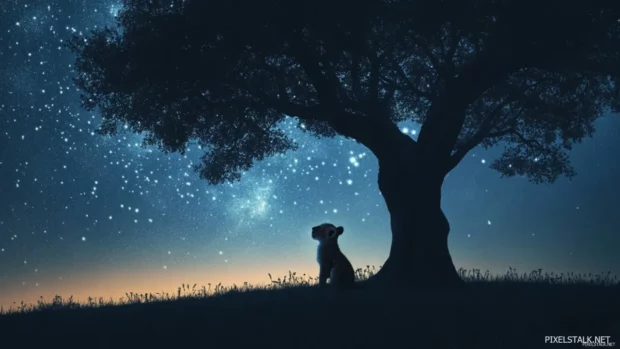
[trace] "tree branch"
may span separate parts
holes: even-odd
[[[493,122],[499,115],[504,107],[510,103],[510,98],[505,98],[502,102],[497,105],[491,112],[488,117],[484,119],[476,134],[466,141],[451,155],[447,161],[447,166],[445,172],[446,174],[456,167],[465,156],[465,155],[479,144],[486,138],[491,138],[500,137],[506,135],[511,129],[506,130],[493,133],[490,132],[493,126]]]
[[[502,131],[495,132],[491,132],[493,126],[497,127],[501,126],[493,124],[502,111],[502,109],[515,100],[505,97],[503,101],[498,104],[491,110],[486,118],[482,122],[476,134],[466,141],[453,152],[447,162],[447,173],[456,167],[465,156],[471,150],[481,143],[484,139],[501,137],[511,133],[515,134],[517,137],[516,131],[512,125],[515,120],[508,120],[505,124],[511,125]],[[520,95],[525,97],[531,91],[544,84],[549,78],[543,78],[539,80],[534,81],[523,89],[518,91],[512,88],[515,86],[508,86],[513,95],[518,93]]]
[[[433,69],[438,73],[441,65],[439,61],[435,55],[433,53],[429,45],[425,40],[421,40],[418,44],[419,44],[422,50],[429,60],[433,66]]]
[[[379,74],[379,62],[377,56],[370,58],[370,74],[369,93],[369,97],[372,102],[376,102],[378,99]]]
[[[320,104],[334,108],[341,109],[337,96],[338,86],[334,86],[334,80],[325,78],[325,77],[319,66],[319,57],[304,45],[295,40],[289,52],[300,64],[317,93],[320,103]]]
[[[446,78],[454,75],[455,64],[454,63],[454,55],[455,55],[459,45],[458,31],[453,24],[450,27],[450,40],[451,45],[444,59],[445,61],[445,65],[439,75],[444,75]]]
[[[327,122],[337,132],[346,137],[352,138],[369,148],[376,156],[389,155],[392,151],[391,146],[385,142],[385,138],[402,135],[398,127],[385,115],[368,115],[346,112],[337,92],[338,88],[335,78],[325,77],[318,63],[319,59],[312,51],[303,45],[297,44],[292,46],[290,53],[300,64],[317,92],[319,104],[313,108],[271,99],[270,103],[274,105],[275,109],[286,114],[309,120],[315,120]],[[378,70],[376,76],[378,80]]]
[[[403,81],[404,85],[397,84],[389,79],[382,77],[381,78],[387,85],[400,91],[408,91],[414,94],[424,97],[430,101],[435,97],[432,93],[427,93],[429,92],[419,90],[407,75],[402,67],[391,58],[390,62],[390,66],[396,73],[399,79]]]
[[[503,137],[508,135],[512,135],[519,139],[521,143],[540,152],[544,152],[544,147],[541,143],[534,139],[529,139],[522,134],[513,127],[511,127],[500,131],[488,133],[484,138],[496,138]],[[467,153],[473,148],[480,143],[472,139],[450,157],[445,173],[450,172],[453,168],[457,166]]]
[[[361,61],[359,55],[356,53],[352,53],[351,63],[351,67],[350,72],[352,84],[352,90],[354,97],[361,101],[364,97],[362,91],[360,77],[360,67]]]
[[[427,118],[421,128],[418,140],[421,147],[434,156],[446,159],[450,156],[461,132],[466,116],[466,111],[469,105],[475,101],[486,91],[504,79],[519,67],[518,63],[506,56],[501,44],[484,53],[471,63],[458,71],[458,77],[447,79],[445,92],[434,100],[432,105],[428,112]]]
[[[415,95],[426,98],[427,100],[431,100],[434,96],[434,95],[428,92],[419,90],[414,88],[413,84],[409,81],[403,85],[404,84],[398,84],[390,79],[383,77],[379,78],[383,84],[387,87],[394,91],[405,91],[410,92]]]
[[[544,151],[544,146],[538,141],[534,139],[529,139],[524,136],[524,135],[513,128],[508,134],[511,134],[515,136],[524,144],[539,151]]]
[[[260,92],[255,92],[255,96],[268,107],[286,115],[309,121],[319,121],[328,123],[335,131],[342,135],[353,139],[369,148],[376,156],[388,155],[393,152],[389,144],[385,142],[385,138],[402,136],[402,133],[397,126],[387,118],[361,114],[346,112],[342,110],[335,110],[321,105],[313,106],[306,106],[291,102],[283,98],[275,99]]]
[[[483,139],[488,138],[495,138],[502,137],[511,133],[515,130],[510,128],[501,131],[488,133],[486,136],[480,138],[478,137],[473,137],[468,141],[463,144],[458,150],[451,155],[447,162],[446,168],[444,173],[447,174],[452,170],[460,163],[467,153],[477,146]]]

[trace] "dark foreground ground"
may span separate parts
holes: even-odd
[[[0,348],[242,348],[403,348],[563,348],[582,347],[578,344],[545,344],[545,336],[609,336],[620,348],[620,286],[558,285],[519,283],[470,283],[464,291],[418,290],[383,291],[371,290],[336,291],[304,287],[295,289],[263,290],[227,294],[203,299],[185,299],[163,302],[77,309],[48,310],[0,316]]]

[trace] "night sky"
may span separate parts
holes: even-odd
[[[288,270],[318,275],[315,259],[316,243],[310,236],[310,227],[327,221],[346,228],[340,244],[355,267],[380,266],[389,253],[389,217],[377,185],[377,159],[362,146],[344,138],[317,139],[296,128],[293,118],[281,126],[299,142],[300,150],[261,162],[232,185],[210,186],[192,170],[202,151],[193,145],[185,156],[164,154],[154,148],[141,148],[141,136],[129,133],[110,138],[93,134],[100,120],[98,115],[84,111],[72,79],[74,58],[65,45],[69,35],[112,24],[120,4],[104,0],[63,0],[58,2],[3,0],[0,4],[0,305],[9,306],[15,301],[36,301],[40,296],[119,297],[130,291],[145,292],[175,291],[181,284],[268,282],[267,273],[283,277]],[[571,182],[564,178],[552,185],[535,185],[522,178],[502,178],[487,166],[503,149],[473,150],[445,181],[442,205],[451,223],[450,247],[456,267],[477,268],[502,274],[510,266],[524,272],[540,268],[546,271],[592,273],[611,271],[620,275],[620,183],[620,120],[614,115],[605,115],[596,124],[596,136],[576,146],[571,156],[578,175]],[[402,130],[415,138],[420,125],[402,124]]]

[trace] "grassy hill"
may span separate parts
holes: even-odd
[[[606,275],[543,274],[540,270],[527,274],[517,274],[513,269],[503,276],[493,276],[488,273],[460,270],[461,275],[468,282],[464,290],[411,289],[383,290],[364,288],[349,290],[319,289],[314,286],[316,279],[293,274],[264,286],[202,287],[183,285],[176,294],[127,294],[126,298],[117,301],[91,300],[81,303],[58,296],[51,301],[42,300],[32,305],[20,305],[0,314],[0,348],[158,348],[162,347],[245,348],[260,346],[275,348],[544,348],[555,346],[545,343],[545,336],[608,336],[620,346],[620,287],[617,278]],[[361,280],[372,274],[372,269],[358,271]],[[582,346],[575,344],[564,344],[564,348]]]

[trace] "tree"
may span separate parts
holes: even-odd
[[[275,126],[287,115],[298,118],[304,130],[320,137],[346,136],[364,145],[377,157],[379,165],[378,183],[391,217],[392,242],[389,257],[375,279],[379,284],[416,283],[420,279],[425,285],[446,286],[461,284],[446,245],[450,226],[441,208],[441,189],[445,176],[476,146],[490,147],[502,143],[505,153],[490,166],[505,176],[524,175],[536,183],[555,181],[561,175],[574,176],[567,153],[572,144],[592,135],[594,119],[619,107],[617,80],[620,66],[620,3],[611,1],[443,0],[296,1],[276,0],[266,1],[126,0],[116,26],[73,37],[69,45],[76,54],[77,81],[85,108],[100,110],[103,120],[100,132],[114,135],[119,124],[127,124],[132,131],[146,133],[146,143],[168,151],[183,152],[188,142],[196,139],[206,150],[196,171],[211,184],[239,180],[242,172],[251,168],[254,162],[295,148],[296,144]],[[402,133],[396,123],[410,119],[422,125],[417,141]]]

